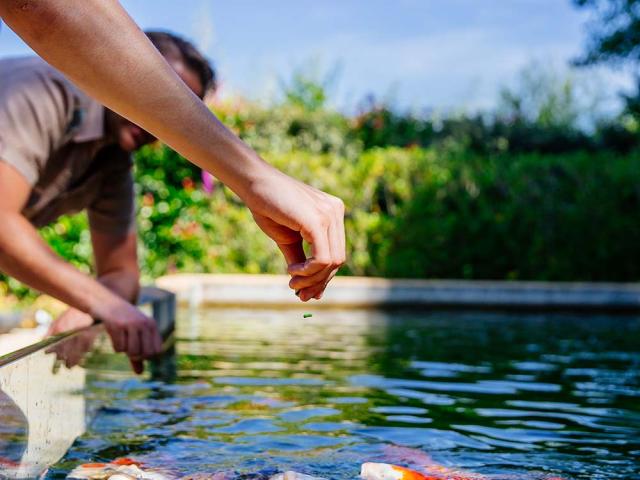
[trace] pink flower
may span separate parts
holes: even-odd
[[[214,184],[215,177],[211,174],[208,172],[204,170],[202,170],[201,179],[202,177],[203,190],[205,193],[210,194],[214,191],[215,187],[215,182]]]

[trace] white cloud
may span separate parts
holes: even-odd
[[[580,53],[583,41],[579,18],[574,15],[565,27],[552,22],[554,13],[534,8],[539,0],[518,0],[525,11],[514,15],[512,6],[498,3],[488,10],[479,8],[468,18],[450,18],[443,20],[442,29],[437,25],[428,30],[396,31],[397,26],[390,26],[388,31],[377,31],[373,28],[351,27],[338,21],[345,10],[338,6],[322,8],[314,3],[302,21],[335,19],[335,30],[316,29],[314,34],[298,36],[285,44],[269,39],[269,28],[259,31],[265,42],[256,44],[247,39],[247,45],[220,45],[222,51],[216,57],[227,86],[255,98],[269,98],[278,88],[278,79],[314,58],[328,71],[336,64],[341,65],[342,73],[336,95],[338,105],[352,107],[369,92],[380,98],[392,95],[401,107],[473,110],[491,108],[495,103],[500,87],[513,82],[519,72],[534,61],[555,66],[559,70],[565,68],[568,62]],[[615,75],[611,86],[628,83],[628,75],[624,72]],[[415,0],[403,0],[406,11],[423,4]],[[526,20],[516,26],[513,20]]]

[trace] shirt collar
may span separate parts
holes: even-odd
[[[74,142],[86,142],[99,140],[104,138],[106,134],[105,129],[105,108],[100,104],[86,95],[82,95],[79,103],[74,111],[74,121],[78,122],[77,126],[73,135]]]

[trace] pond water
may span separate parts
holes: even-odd
[[[303,318],[303,311],[217,310],[181,311],[177,333],[177,376],[173,382],[151,381],[128,373],[122,357],[105,353],[94,357],[90,391],[93,405],[100,405],[89,429],[47,475],[60,478],[79,463],[112,460],[125,455],[178,476],[236,471],[239,478],[252,478],[253,474],[292,470],[331,479],[356,479],[364,461],[391,462],[443,472],[439,478],[451,478],[455,472],[462,478],[640,478],[640,317],[616,316],[430,312],[316,311],[312,318]]]

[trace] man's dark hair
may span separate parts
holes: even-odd
[[[146,35],[162,55],[166,58],[180,60],[191,70],[197,74],[204,88],[205,96],[208,91],[215,91],[217,84],[217,80],[215,71],[210,63],[204,56],[192,43],[181,37],[165,31],[150,30],[145,32]]]

